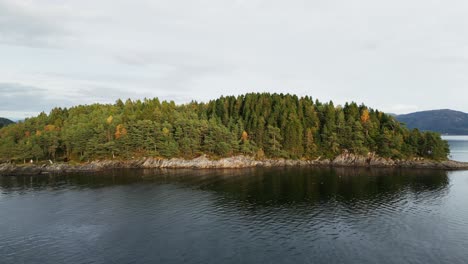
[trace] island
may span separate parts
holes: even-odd
[[[140,100],[118,100],[113,104],[80,105],[69,108],[53,108],[49,114],[43,113],[0,129],[0,174],[27,174],[56,173],[74,171],[93,171],[116,168],[238,168],[260,166],[339,166],[402,167],[452,169],[468,169],[468,163],[457,162],[448,160],[449,146],[438,133],[407,128],[393,117],[380,111],[353,102],[336,106],[332,101],[323,103],[309,96],[299,97],[291,94],[251,93],[237,96],[224,96],[208,102],[192,102],[178,105],[171,101],[161,101],[157,98]]]

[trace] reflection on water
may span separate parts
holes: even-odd
[[[416,170],[374,169],[352,168],[319,169],[301,168],[289,168],[269,169],[258,168],[254,169],[226,170],[122,170],[93,174],[50,175],[37,177],[25,176],[0,178],[0,185],[3,194],[23,194],[33,191],[89,188],[93,189],[113,186],[146,183],[159,185],[166,184],[174,184],[193,189],[209,191],[235,199],[240,203],[254,204],[258,206],[267,206],[281,204],[305,204],[310,205],[331,200],[335,200],[346,204],[362,200],[369,201],[376,199],[388,201],[397,194],[406,193],[421,195],[427,192],[437,196],[442,196],[447,192],[448,182],[447,171]]]
[[[468,173],[427,170],[363,169],[327,169],[293,168],[269,169],[256,168],[241,170],[120,170],[106,173],[32,177],[0,177],[0,253],[3,263],[241,263],[450,263],[467,263],[468,211],[465,206],[468,196]]]

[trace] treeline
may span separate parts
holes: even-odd
[[[390,116],[376,110],[354,103],[336,106],[332,102],[322,103],[311,98],[285,94],[254,93],[238,96],[227,96],[205,103],[193,102],[181,105],[166,101],[160,102],[157,98],[133,101],[118,101],[114,104],[105,104],[82,105],[70,108],[55,108],[48,114],[42,113],[36,117],[0,129],[0,160],[73,160],[80,161],[103,158],[129,158],[147,156],[194,158],[202,154],[221,157],[243,154],[258,157],[304,159],[332,158],[345,151],[364,155],[372,151],[381,156],[395,158],[423,157],[433,159],[446,159],[449,151],[447,142],[442,140],[439,134],[408,129]]]

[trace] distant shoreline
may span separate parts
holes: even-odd
[[[168,159],[154,158],[144,158],[128,160],[102,160],[79,164],[59,163],[39,165],[39,164],[24,164],[19,165],[8,163],[0,164],[0,176],[58,174],[76,172],[96,172],[115,169],[225,169],[231,169],[261,167],[328,167],[393,168],[434,169],[451,170],[468,170],[468,162],[461,162],[449,160],[443,161],[428,160],[420,158],[416,158],[408,160],[396,160],[374,156],[363,156],[351,154],[342,154],[332,160],[328,159],[304,160],[276,159],[271,159],[257,160],[251,157],[245,156],[235,156],[216,160],[203,156],[189,160],[177,158]]]

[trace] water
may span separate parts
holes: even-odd
[[[442,139],[447,140],[450,146],[451,156],[450,158],[454,160],[463,161],[468,161],[468,136],[443,136]]]
[[[124,170],[95,174],[74,174],[59,176],[21,177],[0,177],[0,263],[468,263],[468,171],[449,172],[436,170],[342,169],[287,168],[282,169],[210,170]],[[451,142],[453,155],[460,159],[465,142]]]

